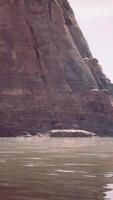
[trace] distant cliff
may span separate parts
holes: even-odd
[[[93,58],[87,43],[78,25],[72,10],[67,0],[0,0],[0,136],[6,136],[19,135],[26,131],[33,133],[38,130],[43,131],[56,128],[79,128],[99,133],[100,135],[107,134],[113,135],[113,100],[112,95],[113,91],[113,87],[110,81],[105,76],[97,59]]]

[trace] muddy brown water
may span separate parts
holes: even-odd
[[[51,138],[45,137],[43,138],[33,137],[31,138],[1,138],[0,141],[0,200],[113,200],[113,138]]]

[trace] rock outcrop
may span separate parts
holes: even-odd
[[[32,133],[38,130],[43,131],[56,128],[71,128],[76,127],[90,131],[96,132],[102,135],[104,134],[113,135],[113,100],[112,96],[113,90],[113,86],[103,73],[101,68],[97,60],[93,58],[87,43],[78,25],[72,10],[67,0],[0,0],[0,136],[15,136],[20,134],[24,131],[29,131]]]

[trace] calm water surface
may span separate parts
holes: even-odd
[[[45,138],[32,137],[34,138],[1,138],[0,141],[0,199],[3,200],[113,200],[113,138],[49,138],[43,137]]]

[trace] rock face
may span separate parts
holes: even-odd
[[[101,68],[97,60],[93,58],[87,43],[78,25],[71,8],[67,0],[0,0],[0,136],[7,136],[22,134],[22,131],[29,131],[34,132],[37,130],[45,131],[52,128],[65,128],[80,127],[78,128],[96,132],[100,134],[113,134],[113,102],[112,95],[113,91],[111,82],[106,77],[103,73]]]

